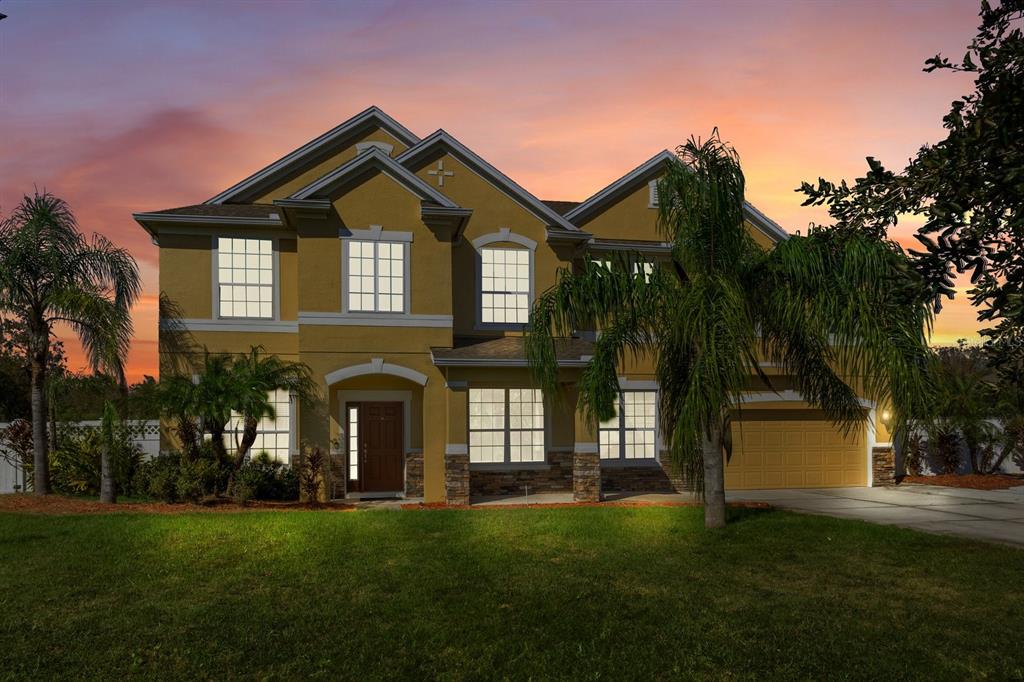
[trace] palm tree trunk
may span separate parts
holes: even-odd
[[[726,524],[726,516],[724,482],[724,460],[721,447],[721,426],[714,428],[703,444],[704,497],[705,523],[706,528],[723,528]]]
[[[110,447],[109,443],[103,443],[101,450],[101,471],[100,502],[110,504],[116,503],[116,491],[113,476]]]
[[[31,405],[33,448],[33,462],[34,492],[38,495],[46,495],[50,493],[47,433],[46,425],[47,417],[47,405],[45,389],[46,376],[47,354],[45,349],[40,351],[33,351],[30,363],[31,369]]]

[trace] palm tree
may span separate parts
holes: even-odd
[[[0,314],[20,320],[28,331],[28,356],[31,374],[31,406],[33,429],[34,489],[37,495],[50,493],[46,427],[46,383],[53,325],[63,323],[70,327],[78,337],[94,370],[107,372],[124,384],[124,366],[132,334],[132,323],[129,311],[142,289],[136,264],[127,250],[115,246],[105,238],[95,233],[89,241],[80,232],[70,207],[62,200],[44,191],[24,198],[9,216],[0,222]]]
[[[759,364],[766,361],[780,367],[806,399],[846,432],[866,418],[857,396],[892,401],[897,421],[907,413],[908,403],[921,394],[931,310],[899,247],[858,235],[841,235],[816,228],[807,237],[791,237],[767,251],[757,246],[744,226],[744,178],[736,152],[715,134],[704,143],[693,139],[680,148],[659,185],[659,229],[672,246],[670,267],[655,268],[648,278],[636,264],[641,257],[620,253],[610,269],[587,258],[576,272],[560,271],[556,284],[535,301],[526,347],[532,369],[546,392],[558,386],[554,341],[580,330],[600,329],[591,361],[579,377],[580,404],[592,424],[612,417],[618,392],[616,365],[629,354],[648,354],[655,358],[663,426],[670,456],[694,486],[703,486],[707,527],[725,525],[724,461],[730,454],[730,419],[757,378],[771,386]]]
[[[235,407],[236,412],[241,415],[242,429],[236,444],[234,464],[235,471],[241,467],[256,438],[259,419],[276,417],[273,406],[269,401],[269,392],[276,390],[285,390],[305,402],[317,399],[319,392],[308,367],[304,364],[282,360],[276,356],[267,354],[262,346],[253,346],[248,354],[240,354],[235,359],[232,368],[242,388]]]

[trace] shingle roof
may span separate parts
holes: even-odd
[[[269,218],[271,214],[280,214],[280,209],[272,204],[253,203],[251,204],[201,204],[167,209],[150,212],[154,214],[217,217]]]
[[[580,202],[556,200],[542,200],[540,201],[560,215],[564,215],[574,208],[579,205]]]
[[[485,365],[490,362],[502,366],[526,366],[525,338],[521,336],[509,336],[490,340],[466,339],[456,339],[456,345],[452,348],[431,348],[435,365],[464,364],[476,364]],[[555,340],[556,354],[559,364],[574,365],[585,365],[594,351],[592,342],[581,339],[568,338]]]

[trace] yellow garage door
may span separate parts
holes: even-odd
[[[758,418],[757,413],[746,411],[742,420],[733,422],[733,454],[725,469],[726,490],[859,486],[867,484],[867,459],[864,427],[855,428],[846,436],[828,421],[821,419]]]

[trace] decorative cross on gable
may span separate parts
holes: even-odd
[[[444,170],[443,159],[437,162],[437,170],[428,170],[428,175],[437,176],[438,183],[438,187],[444,187],[444,178],[453,176],[455,172],[448,170]]]

